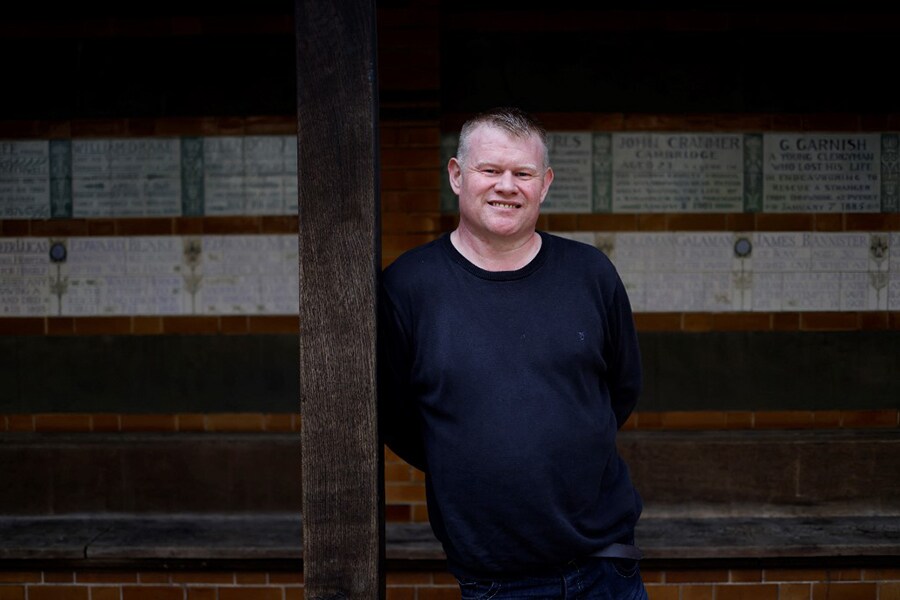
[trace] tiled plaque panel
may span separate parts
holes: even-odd
[[[289,214],[297,214],[297,152],[295,136],[271,136],[87,139],[63,140],[0,140],[0,219],[80,218]]]
[[[722,133],[552,131],[547,137],[555,179],[542,210],[549,213],[616,212],[620,213],[851,212],[900,212],[900,136],[896,133]],[[50,140],[0,140],[0,219],[82,218],[128,216],[173,216],[297,214],[297,137],[288,135]],[[450,134],[441,139],[441,206],[443,211],[454,212],[458,205],[444,175],[444,165],[456,152],[457,136]]]
[[[81,237],[65,239],[0,238],[0,317],[119,315],[271,315],[299,313],[297,236],[291,235]],[[890,259],[900,255],[900,232],[821,233],[807,232],[768,232],[616,233],[584,232],[562,234],[605,250],[619,270],[636,312],[900,311],[900,261]]]
[[[50,146],[48,142],[40,140],[30,141],[8,141],[0,140],[0,219],[40,219],[50,217]]]
[[[772,133],[586,132],[549,132],[550,161],[556,176],[542,210],[549,213],[580,212],[650,213],[831,212],[863,213],[900,211],[900,139],[896,133]],[[457,135],[442,135],[441,150],[443,164],[456,153]],[[458,208],[456,199],[446,183],[441,190],[441,209],[450,213]]]

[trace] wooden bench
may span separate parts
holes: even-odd
[[[0,437],[0,559],[7,564],[75,565],[79,567],[150,567],[218,564],[238,568],[295,569],[302,558],[302,536],[299,435],[293,434],[198,433],[194,434],[6,434]],[[671,432],[631,431],[620,435],[620,445],[646,506],[636,534],[649,563],[787,562],[818,564],[895,564],[900,558],[900,431],[880,430]],[[439,567],[444,555],[426,523],[389,523],[386,528],[387,563],[407,569]]]

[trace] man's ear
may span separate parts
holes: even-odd
[[[543,188],[541,194],[540,201],[542,204],[549,190],[549,188],[554,178],[554,173],[552,169],[548,167],[544,177]]]
[[[449,180],[452,190],[458,196],[461,188],[462,168],[458,160],[455,157],[450,159],[447,166],[448,170]]]

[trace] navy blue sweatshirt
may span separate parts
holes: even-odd
[[[425,472],[429,517],[435,534],[444,546],[452,573],[472,577],[505,577],[537,572],[595,552],[614,542],[630,542],[642,505],[615,445],[616,433],[634,408],[641,388],[640,357],[630,304],[615,267],[602,252],[591,246],[541,232],[542,246],[535,259],[518,271],[488,272],[473,265],[452,246],[449,235],[405,253],[384,271],[380,302],[380,410],[384,439],[397,454]]]

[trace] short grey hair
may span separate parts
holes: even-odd
[[[498,128],[503,130],[513,137],[526,138],[535,135],[540,139],[543,150],[543,168],[549,168],[549,152],[547,144],[547,132],[537,119],[520,109],[513,107],[498,107],[479,113],[472,117],[463,124],[460,133],[456,159],[463,164],[469,149],[469,141],[472,134],[479,126],[486,125]]]

